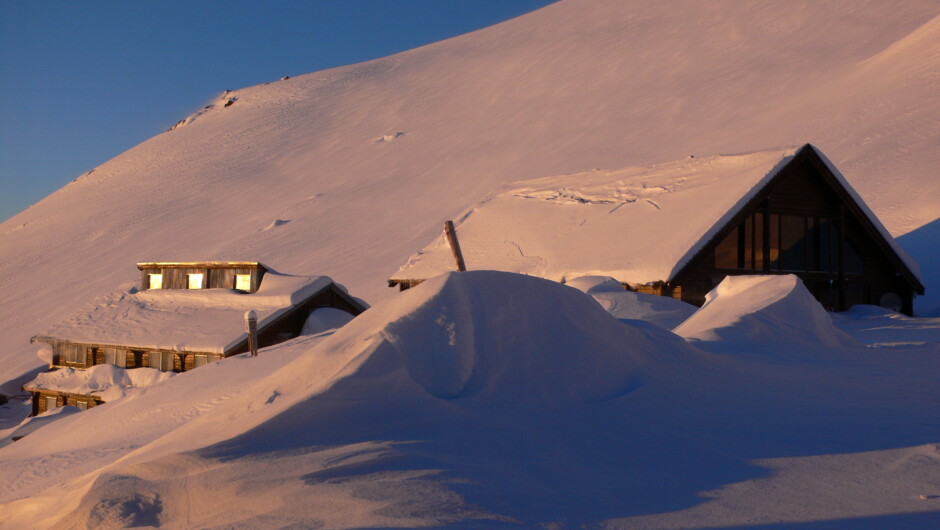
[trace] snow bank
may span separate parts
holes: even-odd
[[[706,303],[686,321],[675,329],[675,333],[688,339],[708,342],[723,341],[730,347],[746,345],[752,346],[758,351],[775,350],[779,348],[794,349],[794,345],[820,345],[832,347],[847,347],[858,346],[857,342],[833,325],[831,317],[807,290],[800,279],[794,275],[770,275],[766,276],[728,276],[706,296]]]
[[[82,412],[77,407],[71,406],[65,406],[56,408],[40,415],[29,417],[22,421],[18,426],[8,429],[0,431],[0,448],[10,444],[53,422],[67,417],[75,413]]]
[[[40,374],[26,386],[33,388],[96,396],[106,402],[115,400],[124,396],[129,389],[148,387],[164,381],[175,375],[173,372],[165,372],[152,368],[137,368],[128,370],[109,364],[102,364],[91,367],[86,370],[78,370],[68,367]]]
[[[316,308],[307,318],[302,329],[302,335],[311,335],[334,329],[341,327],[353,319],[353,315],[345,311],[339,309],[328,307]]]
[[[476,271],[441,275],[405,292],[391,314],[382,315],[377,306],[365,314],[381,322],[377,330],[361,329],[355,322],[344,328],[363,335],[379,334],[393,349],[398,359],[385,361],[404,365],[411,380],[433,396],[448,399],[476,396],[516,403],[524,402],[567,403],[607,399],[624,393],[639,383],[644,368],[658,358],[669,357],[688,351],[679,339],[670,333],[638,325],[625,325],[609,315],[588,296],[551,281],[504,272]]]
[[[672,329],[683,322],[697,310],[696,306],[668,297],[660,296],[634,292],[625,290],[620,282],[613,278],[601,276],[586,276],[568,280],[566,284],[590,295],[609,313],[618,319],[641,320],[653,323],[667,329]]]

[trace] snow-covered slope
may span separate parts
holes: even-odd
[[[482,31],[382,59],[242,89],[223,95],[172,131],[156,136],[81,177],[0,226],[0,292],[4,298],[0,323],[0,381],[6,394],[39,366],[27,338],[137,275],[133,263],[148,260],[262,259],[287,274],[329,275],[371,303],[392,296],[383,280],[436,235],[441,223],[511,181],[674,160],[696,153],[744,152],[810,141],[825,151],[896,236],[938,219],[940,148],[940,6],[935,0],[756,3],[715,6],[710,3],[568,0]],[[927,276],[928,293],[938,290]]]
[[[481,271],[449,274],[428,281],[370,309],[333,334],[304,337],[260,351],[259,357],[237,356],[174,377],[83,413],[61,419],[0,450],[0,528],[168,527],[421,527],[456,523],[461,527],[578,527],[608,522],[610,526],[655,528],[810,522],[865,522],[865,518],[894,516],[886,526],[900,527],[913,516],[922,525],[936,516],[936,473],[940,466],[936,440],[936,398],[937,347],[868,350],[856,346],[806,361],[801,351],[778,349],[771,355],[711,354],[700,351],[664,329],[637,321],[617,321],[583,292],[550,281],[506,273]]]

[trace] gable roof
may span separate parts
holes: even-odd
[[[670,281],[798,155],[817,155],[869,223],[916,280],[918,269],[834,166],[810,143],[798,148],[780,148],[750,153],[693,158],[650,166],[578,173],[519,182],[464,212],[456,227],[468,269],[493,269],[533,275],[556,280],[588,275],[610,276],[635,284]],[[454,268],[452,254],[443,236],[439,236],[427,247],[411,257],[390,279],[391,284],[428,278]]]
[[[328,276],[297,276],[268,272],[258,291],[252,294],[226,289],[176,290],[125,290],[113,292],[98,299],[67,319],[57,323],[45,333],[32,339],[39,341],[59,341],[223,354],[246,339],[244,314],[253,309],[258,315],[259,332],[281,315],[334,283]]]

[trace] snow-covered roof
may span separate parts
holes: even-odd
[[[640,284],[671,280],[703,247],[803,149],[814,149],[909,268],[917,275],[916,263],[905,254],[841,175],[816,148],[808,144],[800,148],[780,148],[743,154],[694,157],[657,165],[610,170],[598,170],[519,182],[469,209],[460,219],[456,229],[467,268],[501,270],[559,280],[588,275],[611,276],[625,282]],[[394,282],[425,279],[455,268],[452,253],[444,237],[440,236],[427,247],[416,254],[390,278]]]
[[[331,284],[333,280],[324,276],[298,276],[267,272],[257,293],[249,294],[229,289],[116,291],[98,299],[70,317],[57,323],[37,339],[50,338],[72,342],[129,346],[171,350],[221,353],[245,339],[245,312],[253,309],[258,315],[259,330],[283,313]]]

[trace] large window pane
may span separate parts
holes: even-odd
[[[834,244],[833,229],[832,222],[827,218],[821,218],[818,225],[819,251],[819,270],[826,272],[836,272],[837,264],[837,249]]]
[[[770,242],[769,246],[770,252],[769,261],[770,259],[770,270],[780,270],[780,216],[776,214],[771,214],[770,216],[769,238]]]
[[[783,270],[788,271],[803,271],[807,269],[806,262],[807,250],[806,243],[805,219],[801,216],[791,216],[785,215],[781,217],[781,233],[780,237],[781,257],[781,265]]]
[[[763,270],[764,262],[764,249],[763,245],[764,241],[764,233],[763,214],[757,213],[753,215],[754,222],[754,270]]]
[[[163,278],[162,274],[149,274],[148,277],[149,280],[148,285],[148,289],[162,289],[163,283]]]
[[[850,242],[846,241],[845,250],[845,257],[844,267],[846,273],[855,274],[863,274],[864,272],[863,260],[860,254],[857,250]]]
[[[738,257],[739,228],[735,228],[727,237],[718,244],[715,251],[715,267],[719,269],[734,269],[738,268]]]
[[[744,222],[744,231],[743,254],[744,257],[743,268],[748,269],[754,269],[753,256],[754,235],[753,224],[753,217],[748,217]]]

